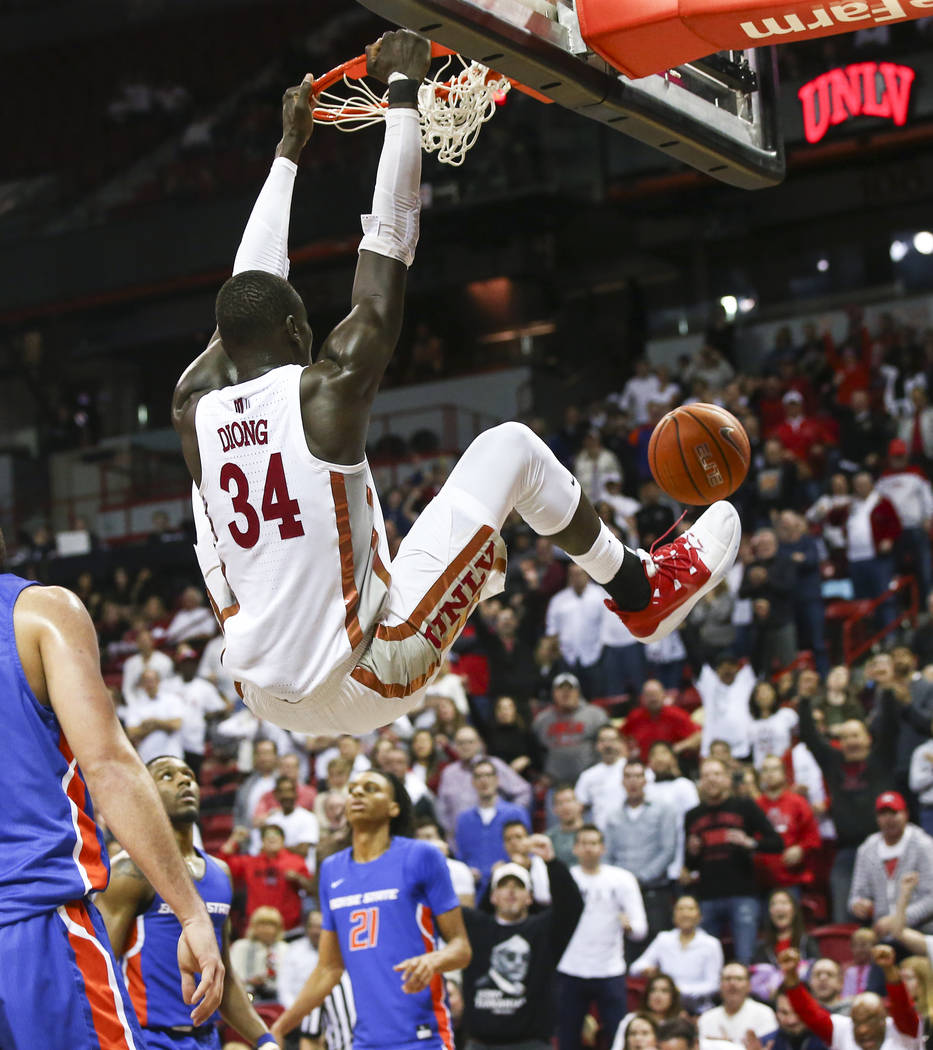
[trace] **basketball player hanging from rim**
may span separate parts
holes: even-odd
[[[371,405],[400,333],[407,268],[413,260],[418,233],[421,150],[417,94],[430,62],[428,41],[404,30],[387,33],[367,50],[368,74],[389,85],[385,135],[370,215],[365,215],[350,311],[314,354],[305,305],[288,281],[287,232],[297,161],[312,132],[311,77],[286,93],[283,104],[283,136],[237,253],[233,275],[221,288],[216,301],[217,331],[207,349],[182,375],[173,398],[173,418],[194,483],[197,556],[226,639],[223,659],[253,714],[296,732],[361,734],[391,722],[417,705],[477,601],[502,590],[507,553],[498,532],[513,507],[538,534],[549,537],[610,593],[612,609],[644,643],[665,636],[681,622],[698,599],[716,585],[734,561],[740,537],[738,514],[727,501],[713,504],[687,533],[652,554],[628,549],[603,525],[577,482],[529,428],[511,421],[484,432],[466,450],[440,492],[420,516],[390,563],[381,511],[365,450]]]

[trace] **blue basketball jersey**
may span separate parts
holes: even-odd
[[[452,1030],[442,975],[435,975],[429,987],[416,995],[403,993],[401,975],[392,968],[404,960],[436,949],[434,917],[459,907],[444,855],[431,843],[395,836],[388,850],[376,860],[361,864],[353,860],[351,847],[327,858],[320,868],[319,893],[324,929],[337,933],[344,963],[354,989],[358,1013],[353,1042],[355,1050],[392,1046],[393,1050],[422,1050],[427,1046],[453,1048]]]
[[[93,808],[86,784],[53,710],[39,703],[30,689],[18,656],[13,619],[14,603],[30,582],[9,574],[0,574],[0,783],[0,798],[4,799],[0,819],[0,926],[50,911],[108,886],[109,862],[102,835],[94,821]]]
[[[181,978],[177,961],[177,943],[182,930],[179,921],[160,895],[156,894],[150,906],[138,918],[121,953],[124,978],[137,1016],[142,1026],[185,1026],[191,1024],[190,1009],[182,999]],[[204,876],[194,884],[213,922],[218,944],[222,948],[223,929],[229,914],[232,898],[232,888],[229,876],[214,859],[198,850],[205,863]],[[218,1020],[219,1014],[215,1013],[211,1020]]]

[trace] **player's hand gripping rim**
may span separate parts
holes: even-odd
[[[213,926],[207,917],[192,920],[184,925],[178,944],[178,961],[181,978],[184,1003],[194,1007],[191,1012],[192,1022],[196,1025],[204,1024],[219,1007],[223,994],[225,970],[221,959]],[[196,985],[194,977],[200,973],[200,982]]]
[[[415,994],[428,987],[436,971],[433,952],[404,960],[393,967],[394,970],[402,973],[402,990],[407,994]]]

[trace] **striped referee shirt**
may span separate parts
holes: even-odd
[[[345,970],[339,981],[325,999],[320,1007],[314,1009],[302,1021],[300,1030],[303,1035],[313,1039],[319,1039],[323,1034],[327,1050],[352,1050],[353,1031],[356,1023],[357,1014],[349,975]]]

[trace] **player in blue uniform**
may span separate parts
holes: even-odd
[[[144,1031],[147,1050],[221,1050],[214,1015],[193,1027],[180,993],[180,981],[174,948],[179,932],[179,921],[126,853],[114,857],[111,884],[97,901],[115,951],[121,959],[124,977],[135,1012]],[[199,815],[199,788],[192,769],[182,760],[172,756],[158,756],[148,764],[180,850],[213,923],[216,940],[223,957],[225,973],[220,1015],[254,1045],[278,1050],[274,1039],[251,1003],[246,990],[229,963],[230,929],[229,914],[232,897],[232,881],[228,865],[194,847],[193,830]]]
[[[93,816],[92,794],[113,832],[184,923],[176,942],[187,1004],[197,1003],[189,1020],[200,1025],[216,1008],[222,993],[223,967],[210,920],[179,854],[152,780],[125,736],[100,673],[98,641],[89,615],[75,595],[61,588],[37,586],[0,571],[0,709],[3,713],[0,771],[0,955],[0,1045],[6,1050],[66,1047],[70,1050],[146,1050],[100,916],[88,896],[107,887],[109,860]],[[0,567],[4,559],[0,532]],[[202,976],[195,991],[195,972]]]
[[[348,787],[347,814],[352,833],[351,846],[327,858],[320,867],[319,896],[323,920],[318,963],[294,1003],[272,1026],[280,1043],[310,1010],[320,1005],[346,969],[351,978],[357,1007],[357,1022],[353,1039],[354,1050],[453,1050],[452,1028],[445,998],[443,972],[464,968],[472,956],[458,900],[442,853],[429,843],[410,838],[411,802],[401,782],[391,774],[371,770],[357,776]],[[447,943],[438,951],[436,933]]]

